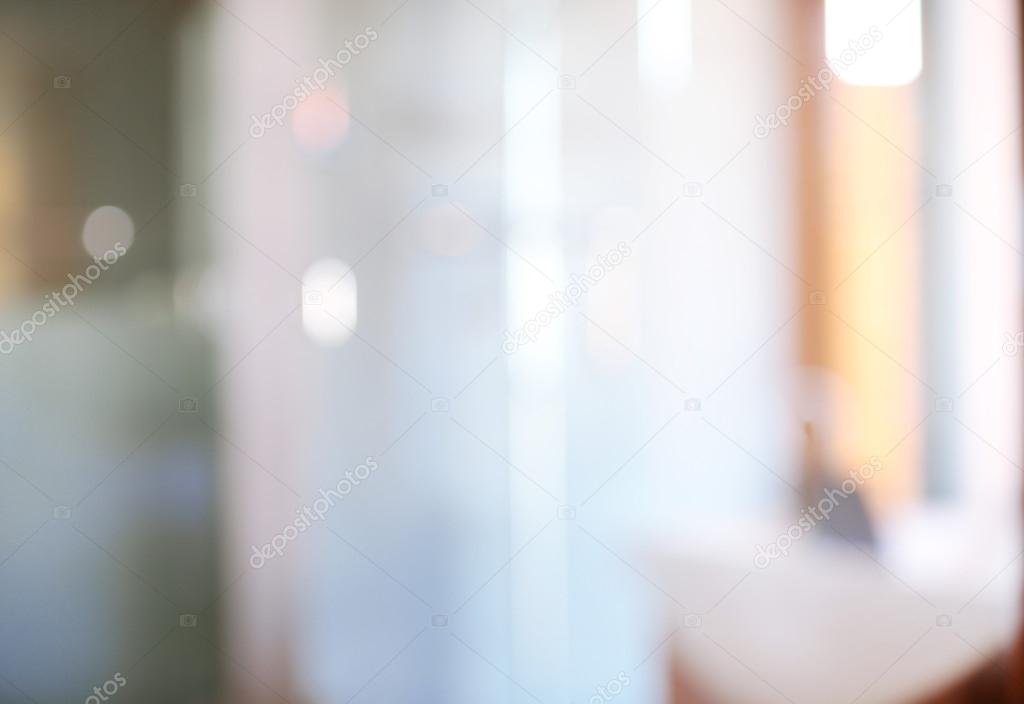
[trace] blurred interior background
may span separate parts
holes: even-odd
[[[287,4],[247,0],[3,0],[0,20],[0,702],[39,702],[136,702],[669,702],[669,670],[681,666],[721,702],[910,701],[1003,649],[1016,629],[1021,576],[1021,39],[1017,4],[1006,0],[517,0],[304,0]],[[866,464],[880,468],[847,492],[843,483]],[[828,495],[836,510],[820,521],[807,516]]]

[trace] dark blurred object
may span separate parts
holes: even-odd
[[[829,513],[828,527],[841,537],[869,549],[874,549],[876,544],[875,534],[862,501],[856,492],[847,494],[841,490],[841,483],[834,479],[835,473],[831,471],[820,443],[814,433],[812,422],[804,422],[805,442],[805,459],[804,484],[802,488],[804,506],[811,507],[816,505],[825,497],[839,494],[843,499],[834,502],[836,507]]]
[[[682,658],[677,651],[671,658],[669,681],[669,694],[671,704],[714,704],[714,701],[698,688],[690,674],[682,664]]]
[[[1022,634],[1019,634],[1016,645],[1009,653],[991,661],[983,667],[949,688],[919,702],[919,704],[1019,704],[1024,703],[1024,649],[1022,649]]]

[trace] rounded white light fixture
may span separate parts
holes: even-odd
[[[100,258],[111,252],[115,252],[119,255],[123,253],[118,251],[118,244],[125,250],[130,248],[134,240],[135,228],[132,218],[122,209],[115,206],[106,205],[95,209],[87,218],[83,227],[82,238],[83,245],[88,254],[94,258]]]
[[[302,322],[305,333],[313,341],[323,346],[340,346],[354,333],[358,317],[356,278],[349,265],[340,259],[328,258],[316,261],[305,272],[302,282]]]

